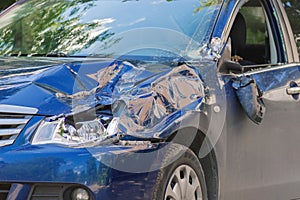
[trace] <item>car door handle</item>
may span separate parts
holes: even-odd
[[[286,91],[288,95],[292,95],[299,94],[300,92],[300,87],[290,87],[292,88],[287,88]]]

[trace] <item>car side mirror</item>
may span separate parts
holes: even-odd
[[[228,38],[228,40],[223,51],[223,53],[221,58],[219,61],[219,67],[218,67],[220,72],[223,73],[231,73],[229,72],[236,73],[243,73],[244,71],[243,67],[240,63],[232,61],[231,58],[232,53],[231,46],[231,38]]]
[[[246,76],[241,76],[243,77],[237,77],[233,79],[232,80],[232,85],[235,90],[236,95],[243,109],[247,115],[254,123],[259,124],[262,122],[265,112],[266,108],[264,103],[262,99],[262,93],[260,89],[258,87],[254,79],[251,78]]]
[[[222,61],[222,63],[220,63],[219,71],[225,73],[233,72],[234,73],[243,73],[244,71],[244,69],[242,65],[241,65],[237,62],[236,62],[229,60],[226,60]]]

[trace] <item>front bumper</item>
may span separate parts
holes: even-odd
[[[69,148],[57,145],[27,145],[16,147],[10,149],[4,148],[0,155],[0,199],[29,200],[52,199],[63,200],[65,192],[71,188],[80,187],[86,188],[91,194],[93,199],[151,199],[153,189],[157,175],[157,171],[158,167],[150,168],[160,164],[155,162],[159,153],[155,153],[160,146],[153,147],[139,146],[117,146],[117,145],[88,148]],[[149,156],[144,157],[144,153],[154,152],[149,160]]]

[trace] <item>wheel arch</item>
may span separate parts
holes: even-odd
[[[219,185],[218,170],[217,159],[216,154],[209,140],[210,139],[205,139],[206,135],[200,130],[196,128],[192,127],[185,127],[175,132],[167,138],[166,142],[172,142],[180,144],[185,146],[191,149],[197,156],[202,166],[204,173],[207,189],[208,195],[208,199],[213,200],[217,200],[218,198]],[[200,149],[203,145],[204,148],[208,148],[212,150],[205,156],[200,158]],[[184,138],[190,137],[194,138],[191,144],[187,139]]]

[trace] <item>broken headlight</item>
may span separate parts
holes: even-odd
[[[87,121],[83,121],[75,123],[68,123],[65,117],[60,117],[62,118],[54,119],[48,118],[43,121],[38,128],[32,140],[32,144],[36,144],[57,143],[72,146],[76,146],[84,144],[95,143],[104,140],[110,136],[114,135],[116,133],[118,124],[118,118],[113,118],[107,127],[104,126],[100,119],[97,118],[93,120]]]

